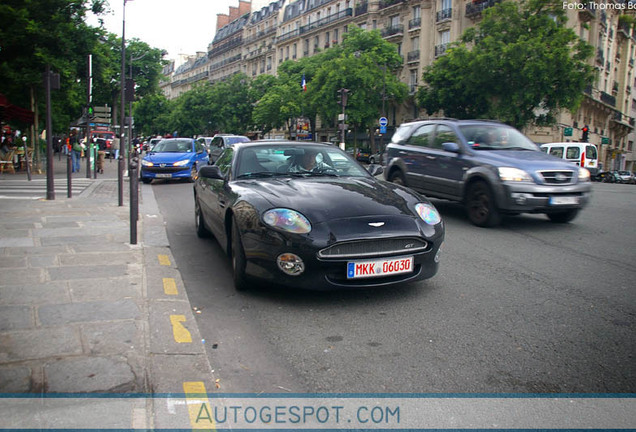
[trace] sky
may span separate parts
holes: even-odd
[[[230,6],[237,7],[239,0],[127,0],[125,8],[126,30],[125,35],[126,39],[137,38],[155,48],[168,50],[167,59],[176,59],[179,54],[188,54],[192,55],[199,51],[207,52],[208,45],[212,42],[216,31],[216,20],[219,13],[227,14]],[[124,0],[109,0],[111,13],[102,17],[106,30],[121,37],[122,32],[123,6]],[[274,0],[252,0],[253,10],[257,10]],[[97,20],[93,17],[88,19],[89,25],[98,26]]]

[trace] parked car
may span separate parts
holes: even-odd
[[[229,147],[236,143],[245,142],[249,142],[250,140],[248,137],[240,135],[222,134],[218,134],[214,136],[211,142],[209,150],[210,159],[211,163],[215,162],[223,151],[224,150]]]
[[[387,167],[384,177],[390,181],[408,186],[428,196],[447,199],[463,203],[473,224],[484,227],[495,226],[500,222],[502,214],[545,213],[552,222],[564,223],[573,220],[589,200],[591,193],[590,172],[585,169],[540,151],[538,146],[514,128],[497,122],[470,120],[431,119],[424,121],[414,121],[400,126],[387,147]]]
[[[620,170],[621,171],[616,171],[615,173],[618,177],[622,183],[634,184],[636,182],[634,176],[630,171]]]
[[[433,277],[437,272],[441,245],[444,238],[444,225],[438,212],[427,199],[404,187],[376,179],[350,156],[334,145],[294,141],[256,141],[236,144],[225,149],[214,165],[202,167],[194,186],[196,232],[201,238],[213,234],[231,259],[236,289],[247,289],[249,278],[255,278],[285,286],[315,290],[384,287]],[[375,165],[374,170],[381,171],[382,167]]]
[[[214,137],[198,137],[197,140],[199,142],[205,147],[208,152],[209,155],[213,138]]]
[[[356,156],[356,160],[363,162],[366,162],[372,164],[379,163],[380,161],[380,153],[378,152],[373,153],[371,150],[367,149],[358,149]]]
[[[597,173],[595,177],[595,181],[606,183],[622,183],[622,180],[618,175],[617,171],[602,171]]]
[[[153,146],[154,147],[146,153],[141,162],[140,171],[140,177],[143,183],[149,183],[154,179],[186,179],[193,182],[198,176],[198,169],[202,166],[207,165],[209,161],[209,155],[202,145],[191,138],[173,138],[171,139],[163,139]]]

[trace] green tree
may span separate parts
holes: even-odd
[[[443,111],[444,115],[459,118],[487,118],[496,119],[520,128],[532,122],[539,124],[553,124],[562,109],[577,110],[583,97],[583,90],[593,79],[593,68],[585,62],[592,54],[592,47],[579,38],[574,31],[566,27],[567,18],[561,2],[553,0],[527,0],[519,2],[506,1],[483,11],[483,20],[475,27],[466,30],[460,42],[455,44],[423,73],[424,86],[418,90],[418,103],[431,114]]]

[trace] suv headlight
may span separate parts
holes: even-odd
[[[509,167],[499,167],[498,172],[499,176],[502,181],[521,182],[534,182],[530,175],[527,172],[520,169]]]
[[[588,170],[585,168],[579,168],[578,175],[578,180],[581,182],[591,181],[591,176],[589,170]]]

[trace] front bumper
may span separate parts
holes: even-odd
[[[248,275],[276,285],[311,290],[361,289],[366,288],[385,287],[417,281],[433,277],[439,269],[440,249],[444,236],[443,226],[436,230],[436,235],[430,238],[419,238],[427,243],[426,249],[412,253],[404,252],[380,255],[376,257],[346,257],[328,258],[319,256],[319,251],[331,245],[325,243],[296,243],[287,239],[277,233],[269,233],[264,236],[258,235],[254,232],[243,234],[243,244],[247,261],[246,271]],[[379,259],[398,259],[413,256],[413,271],[408,273],[355,279],[347,279],[347,266],[349,262]],[[277,257],[284,253],[292,253],[300,257],[305,265],[305,270],[300,276],[290,276],[281,271],[276,263]]]
[[[585,182],[569,185],[558,186],[550,185],[540,185],[525,183],[514,183],[510,182],[502,185],[501,189],[498,195],[497,200],[500,210],[508,212],[531,213],[543,213],[558,212],[564,210],[582,208],[588,204],[591,197],[591,193],[592,187],[590,182]]]
[[[177,167],[158,167],[160,166],[147,167],[141,166],[140,176],[141,178],[158,179],[176,179],[191,178],[191,166]]]

